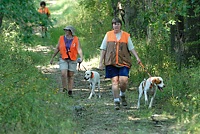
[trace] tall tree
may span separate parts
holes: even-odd
[[[35,6],[35,1],[33,0],[0,0],[0,27],[4,26],[5,28],[11,26],[8,24],[13,24],[18,26],[19,28],[19,32],[20,30],[22,34],[25,35],[33,31],[31,31],[32,26],[37,25],[38,25],[41,19],[41,18]],[[14,27],[13,27],[14,29],[16,28]]]
[[[3,15],[3,10],[2,6],[0,8],[0,29],[2,25]],[[2,5],[3,5],[2,1],[4,0],[0,0],[0,5]]]
[[[186,48],[186,53],[187,57],[194,56],[198,59],[200,60],[200,32],[199,34],[200,26],[200,9],[199,4],[200,6],[200,1],[196,0],[192,1],[188,1],[189,8],[188,12],[188,16],[186,17],[185,18],[185,23],[184,27],[186,44],[187,50]]]
[[[2,25],[3,16],[3,13],[0,13],[0,29]]]
[[[200,54],[199,56],[200,50],[200,46],[199,48],[200,42],[200,36],[199,32],[200,26],[200,17],[199,12],[200,14],[200,7],[199,9],[200,2],[195,0],[193,1],[185,1],[185,3],[179,1],[176,3],[182,6],[182,10],[177,10],[180,12],[176,12],[175,21],[176,22],[175,25],[171,26],[171,49],[178,63],[179,67],[180,70],[181,68],[183,63],[188,63],[188,58],[192,56],[194,56],[198,59],[200,60]],[[178,8],[173,7],[176,9]]]

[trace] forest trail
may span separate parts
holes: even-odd
[[[76,124],[76,128],[74,128],[74,133],[87,134],[134,134],[173,134],[174,125],[174,121],[173,117],[170,117],[162,115],[162,109],[156,104],[158,108],[150,110],[143,106],[140,110],[137,110],[136,107],[138,93],[137,92],[136,87],[132,88],[130,84],[126,94],[128,105],[126,108],[121,106],[120,110],[115,110],[114,107],[113,98],[111,90],[111,84],[110,80],[104,79],[104,71],[97,70],[96,67],[92,66],[93,63],[90,61],[86,62],[82,62],[83,66],[82,66],[81,71],[77,71],[75,75],[74,87],[73,92],[73,105],[69,106],[72,110],[73,115],[73,119]],[[85,71],[83,67],[84,66],[90,70],[94,70],[99,72],[101,77],[101,94],[102,98],[94,97],[94,95],[91,99],[87,99],[90,93],[89,85],[88,81],[84,81],[84,75]],[[42,69],[44,73],[47,72],[51,74],[55,85],[57,85],[61,91],[61,84],[60,73],[57,63],[53,64],[55,65],[50,65],[46,68]],[[155,120],[152,120],[151,116],[155,114],[159,116],[159,119]],[[60,90],[59,94],[62,94]]]

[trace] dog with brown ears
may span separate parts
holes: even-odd
[[[139,87],[139,91],[138,102],[137,106],[138,110],[140,107],[140,100],[144,92],[145,98],[145,105],[149,104],[148,103],[148,92],[150,96],[150,92],[151,94],[151,100],[148,108],[151,108],[152,106],[153,101],[155,97],[157,89],[159,89],[161,92],[165,86],[165,85],[162,78],[160,77],[150,77],[146,80],[145,78],[140,84]]]
[[[88,98],[88,99],[92,99],[91,98],[94,94],[96,97],[95,91],[96,85],[97,85],[99,93],[99,98],[101,98],[100,91],[100,77],[99,73],[95,71],[87,70],[85,73],[84,79],[88,81],[89,81],[91,90],[91,92]]]

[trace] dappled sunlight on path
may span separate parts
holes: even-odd
[[[44,46],[38,45],[34,47],[27,47],[25,46],[24,50],[35,52],[41,52],[45,54],[51,51],[52,51],[53,47],[49,46]]]

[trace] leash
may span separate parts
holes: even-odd
[[[79,62],[78,65],[78,71],[80,71],[80,65],[82,65],[85,70],[86,71],[87,71],[86,67],[81,64],[81,62]]]
[[[150,73],[149,73],[142,63],[141,61],[139,64],[149,76],[150,77],[151,77]]]

